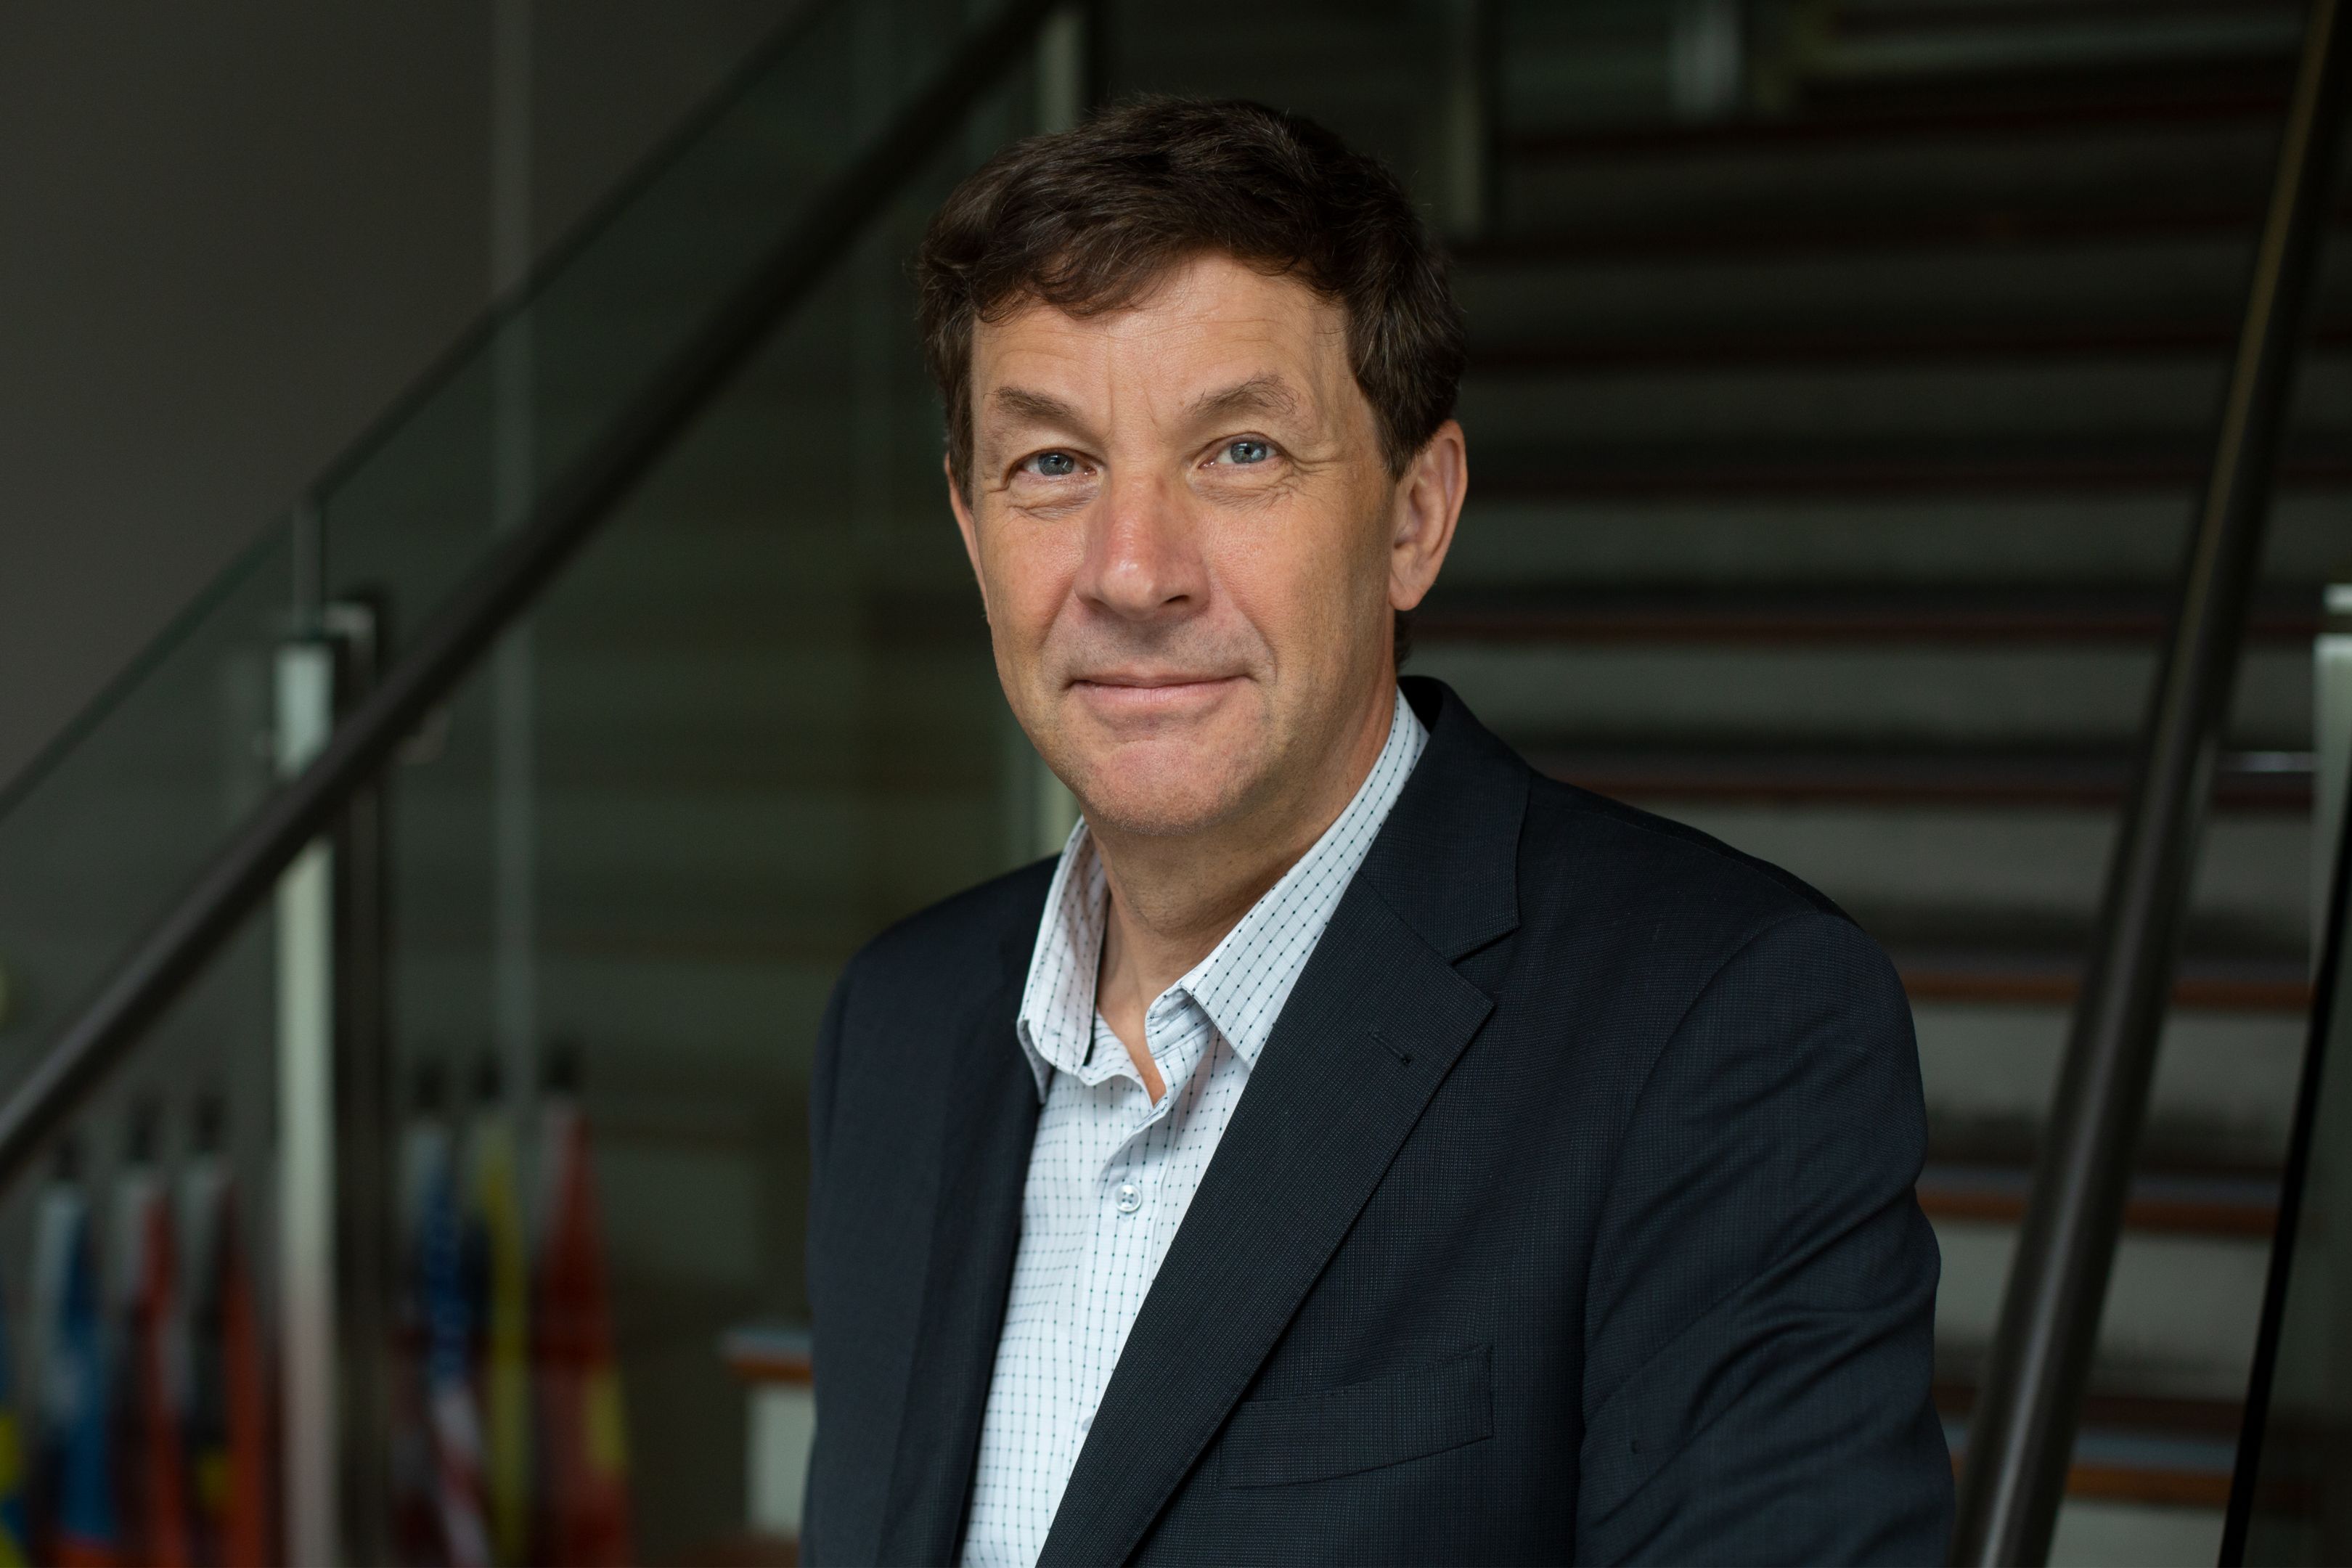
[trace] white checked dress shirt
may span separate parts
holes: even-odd
[[[1426,731],[1399,692],[1389,736],[1365,783],[1328,830],[1199,964],[1155,999],[1145,1015],[1145,1039],[1167,1090],[1155,1107],[1127,1051],[1094,1005],[1107,910],[1106,872],[1083,822],[1066,843],[1047,898],[1018,1017],[1018,1036],[1036,1077],[1042,1104],[1024,1196],[1021,1237],[984,1417],[963,1563],[980,1568],[1035,1563],[1125,1341],[1285,1003],[1427,742]]]

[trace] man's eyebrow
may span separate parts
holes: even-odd
[[[1005,386],[994,389],[988,395],[987,403],[991,412],[1017,420],[1075,428],[1081,423],[1077,412],[1071,405],[1047,393],[1018,386]]]
[[[1195,399],[1190,413],[1196,421],[1213,421],[1247,413],[1295,417],[1300,409],[1300,399],[1280,375],[1265,373]]]

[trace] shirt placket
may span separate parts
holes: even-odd
[[[1155,1214],[1166,1156],[1177,1132],[1172,1121],[1191,1077],[1202,1061],[1207,1026],[1188,996],[1174,991],[1157,999],[1146,1015],[1146,1042],[1166,1088],[1158,1104],[1150,1102],[1130,1060],[1123,1060],[1105,1089],[1117,1085],[1124,1115],[1118,1117],[1095,1172],[1092,1234],[1081,1276],[1076,1321],[1106,1309],[1108,1301],[1148,1289]],[[1082,1445],[1133,1316],[1130,1311],[1110,1311],[1107,1331],[1082,1331],[1079,1349],[1087,1392],[1075,1426],[1075,1439]],[[1098,1052],[1110,1042],[1097,1040]]]

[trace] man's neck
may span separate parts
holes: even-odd
[[[1349,743],[1332,750],[1341,761],[1308,788],[1197,836],[1168,837],[1091,831],[1109,887],[1104,945],[1097,982],[1097,1008],[1129,1050],[1156,1103],[1163,1089],[1144,1044],[1143,1017],[1151,1001],[1203,960],[1344,811],[1376,763],[1392,726],[1396,691],[1392,679]]]

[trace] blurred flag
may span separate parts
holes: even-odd
[[[187,1432],[196,1561],[224,1568],[258,1568],[271,1561],[274,1516],[268,1398],[264,1354],[233,1183],[220,1157],[220,1112],[217,1100],[208,1100],[199,1110],[196,1154],[181,1179],[181,1230],[187,1264],[190,1386]]]
[[[34,1521],[38,1558],[63,1568],[102,1568],[116,1562],[120,1547],[110,1427],[110,1394],[103,1339],[102,1303],[88,1204],[76,1179],[71,1146],[60,1157],[58,1176],[44,1194],[37,1221],[34,1292],[35,1319],[42,1337],[39,1460],[36,1479]]]
[[[16,1409],[16,1388],[12,1363],[6,1352],[5,1334],[0,1334],[0,1568],[18,1568],[32,1561],[31,1540],[27,1521],[24,1450]]]
[[[123,1363],[118,1388],[118,1490],[125,1555],[129,1561],[159,1568],[180,1568],[192,1563],[184,1436],[189,1353],[178,1300],[179,1279],[172,1205],[154,1165],[156,1123],[152,1105],[135,1110],[130,1158],[118,1179],[113,1216]]]
[[[488,1514],[495,1561],[518,1566],[530,1562],[532,1497],[530,1367],[530,1263],[518,1189],[516,1142],[495,1059],[485,1058],[478,1083],[476,1110],[467,1135],[467,1256],[470,1291],[477,1402],[483,1422]]]
[[[393,1476],[392,1522],[396,1560],[404,1564],[430,1564],[442,1560],[439,1489],[425,1367],[430,1311],[425,1249],[434,1188],[449,1158],[441,1068],[429,1060],[417,1068],[413,1114],[401,1141],[399,1182],[398,1275],[394,1324],[391,1455]]]
[[[432,1454],[435,1505],[440,1537],[438,1559],[457,1568],[483,1568],[492,1561],[484,1510],[483,1444],[471,1377],[472,1313],[455,1173],[444,1144],[444,1154],[425,1175],[419,1245],[424,1316],[424,1389]]]
[[[593,1568],[632,1562],[632,1529],[625,1412],[613,1338],[587,1129],[577,1100],[577,1058],[570,1047],[559,1046],[551,1059],[541,1130],[541,1217],[534,1349],[543,1455],[540,1558],[547,1563]]]

